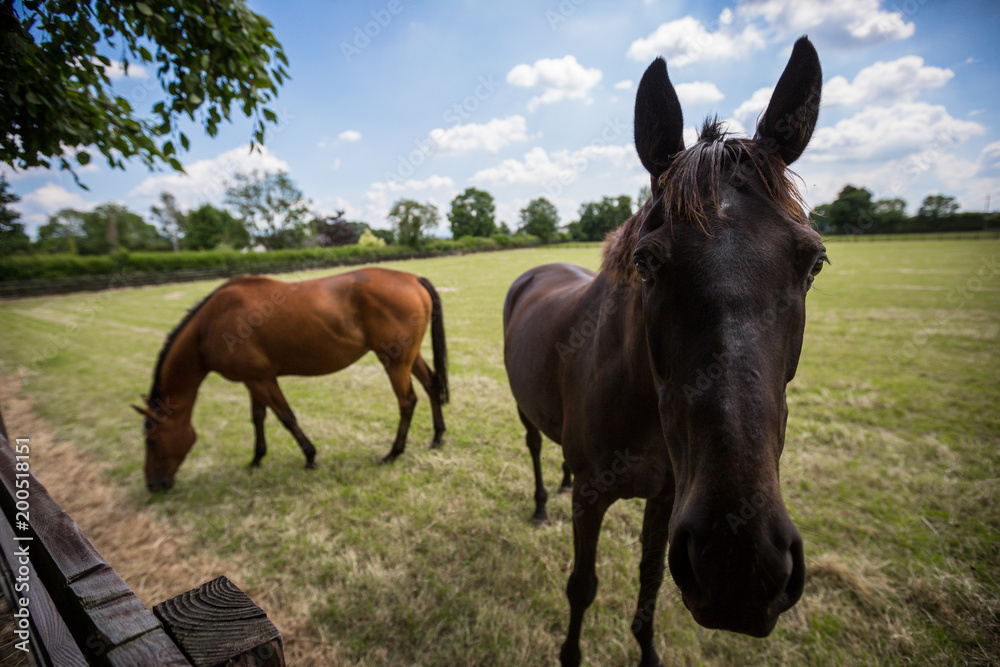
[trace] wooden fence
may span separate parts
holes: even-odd
[[[280,634],[259,607],[223,576],[148,610],[84,535],[72,518],[54,501],[31,472],[31,441],[19,438],[10,444],[0,415],[0,551],[0,584],[14,616],[15,648],[29,652],[36,664],[61,666],[90,665],[227,665],[280,667],[285,664]]]

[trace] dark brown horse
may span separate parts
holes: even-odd
[[[642,650],[642,665],[660,665],[653,643],[652,620],[666,559],[686,605],[699,624],[764,637],[771,632],[779,614],[794,605],[802,593],[805,574],[802,541],[784,505],[779,484],[779,458],[784,444],[787,409],[784,390],[796,371],[803,338],[806,293],[827,257],[819,236],[809,227],[787,168],[805,149],[816,123],[822,78],[819,61],[811,43],[799,39],[752,140],[727,137],[717,122],[706,122],[696,145],[684,149],[680,105],[661,58],[646,70],[636,96],[635,147],[651,177],[652,198],[606,242],[601,273],[563,264],[540,266],[519,277],[509,289],[505,306],[505,364],[533,460],[536,484],[536,520],[544,520],[546,498],[539,458],[542,433],[561,445],[572,476],[574,564],[566,590],[570,605],[569,631],[560,656],[564,665],[579,664],[581,620],[596,593],[595,558],[602,520],[608,507],[619,498],[647,498],[641,538],[640,589],[632,630]]]
[[[391,462],[402,453],[417,398],[410,375],[415,376],[430,396],[434,425],[433,447],[440,446],[445,427],[440,406],[448,401],[446,350],[441,300],[429,280],[407,273],[377,268],[368,268],[329,277],[293,283],[282,282],[263,277],[244,276],[229,280],[194,307],[169,335],[157,361],[145,407],[132,406],[145,416],[146,450],[145,476],[150,491],[171,489],[176,472],[197,438],[190,420],[199,386],[212,370],[232,381],[244,383],[250,392],[256,451],[249,467],[257,467],[266,452],[264,421],[268,406],[292,434],[305,455],[307,469],[315,466],[315,448],[300,428],[276,380],[285,375],[313,376],[334,373],[352,364],[369,351],[374,351],[386,370],[399,403],[400,419],[395,441],[382,462]],[[429,323],[431,327],[434,370],[422,359],[419,348]]]

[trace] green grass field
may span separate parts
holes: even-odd
[[[549,525],[533,528],[530,463],[502,364],[501,309],[507,286],[525,269],[554,260],[597,268],[600,249],[592,247],[530,249],[389,264],[430,278],[442,293],[451,362],[452,404],[446,407],[446,445],[432,452],[429,404],[421,391],[406,453],[392,467],[374,465],[391,444],[399,414],[388,381],[372,355],[339,374],[320,378],[285,378],[281,384],[304,430],[317,445],[319,469],[307,472],[293,438],[268,416],[269,454],[258,471],[247,473],[253,437],[246,389],[213,375],[203,386],[193,420],[200,437],[167,495],[150,500],[141,473],[144,451],[139,418],[127,407],[149,389],[153,364],[165,336],[190,306],[220,282],[184,284],[0,303],[0,373],[25,373],[24,389],[64,439],[109,465],[110,475],[137,503],[150,503],[169,524],[191,532],[202,550],[239,564],[249,582],[278,582],[291,599],[301,599],[321,640],[335,646],[345,664],[482,665],[553,664],[569,617],[563,590],[573,555],[569,497],[552,495]],[[790,415],[782,471],[784,497],[805,541],[808,575],[804,596],[766,641],[706,630],[694,624],[668,577],[657,612],[657,645],[665,664],[984,664],[997,660],[1000,646],[1000,241],[829,242],[831,260],[808,297],[808,322],[799,373],[789,388]],[[615,504],[605,520],[597,563],[601,586],[584,623],[584,659],[594,665],[636,664],[639,652],[629,630],[637,592],[641,502]],[[547,486],[553,491],[559,481],[560,451],[548,442],[543,448]]]

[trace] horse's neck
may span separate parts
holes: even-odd
[[[608,345],[620,354],[617,356],[627,368],[629,375],[633,377],[649,374],[649,360],[642,306],[642,291],[631,285],[613,280],[599,273],[592,287],[599,290],[597,302],[601,304],[598,326],[598,337],[606,340]],[[608,348],[600,352],[595,349],[595,353],[599,354],[604,362],[615,357]]]
[[[199,339],[197,333],[197,326],[192,321],[177,336],[166,357],[160,371],[160,384],[163,400],[175,405],[167,407],[189,417],[199,388],[208,372],[199,352]]]

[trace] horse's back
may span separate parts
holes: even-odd
[[[422,335],[430,312],[430,297],[413,274],[378,268],[367,268],[336,275],[296,282],[285,282],[259,276],[242,276],[231,280],[219,288],[206,306],[202,353],[212,368],[231,380],[241,381],[286,375],[322,375],[338,371],[355,362],[369,350],[406,335]],[[419,313],[418,321],[411,320],[414,311]]]

